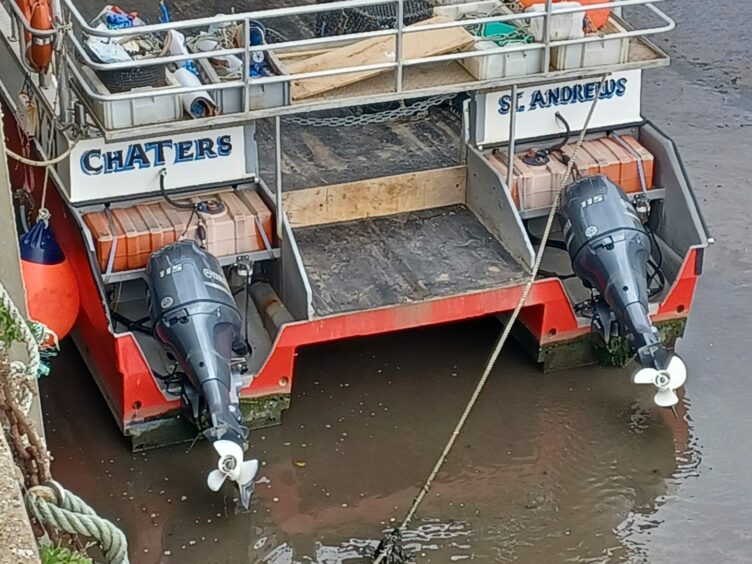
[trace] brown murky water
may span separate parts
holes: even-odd
[[[253,433],[251,451],[265,461],[251,514],[235,515],[232,500],[211,494],[202,481],[214,457],[207,444],[197,444],[189,455],[186,446],[133,455],[127,452],[97,392],[72,350],[65,360],[70,374],[51,379],[45,389],[47,411],[52,411],[49,431],[58,478],[112,515],[120,515],[137,562],[168,561],[165,550],[178,562],[357,562],[394,518],[403,515],[442,447],[476,381],[499,326],[493,320],[325,346],[302,353],[292,409],[285,416],[283,426]],[[446,562],[480,558],[492,561],[583,560],[625,559],[638,547],[627,542],[630,521],[650,528],[650,517],[678,479],[694,472],[700,457],[691,444],[687,421],[653,410],[649,394],[628,384],[628,372],[588,369],[543,376],[522,353],[510,347],[408,537],[410,546],[419,550],[424,562]],[[69,405],[68,385],[88,400]]]
[[[709,3],[689,0],[668,6],[680,27],[661,43],[675,58],[674,67],[648,75],[644,112],[678,141],[717,244],[708,254],[687,334],[678,348],[691,370],[679,418],[652,408],[649,390],[628,385],[628,371],[589,369],[544,375],[513,345],[507,348],[476,410],[408,536],[420,562],[444,563],[468,560],[495,562],[752,562],[752,488],[748,478],[752,460],[749,323],[752,312],[749,159],[752,154],[752,48],[747,39],[752,5],[728,0],[713,2],[712,26],[704,15]],[[301,353],[293,404],[280,427],[254,433],[252,451],[265,461],[251,514],[235,515],[233,500],[209,493],[202,478],[214,459],[207,443],[132,455],[121,437],[100,395],[74,351],[69,346],[43,390],[56,478],[88,499],[103,515],[116,516],[129,537],[133,562],[261,562],[273,564],[359,562],[395,518],[400,520],[435,460],[474,385],[499,328],[491,320],[313,348]]]

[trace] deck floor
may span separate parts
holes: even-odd
[[[324,127],[302,126],[282,120],[282,167],[284,191],[355,181],[377,176],[389,176],[411,171],[429,170],[459,164],[459,144],[460,120],[447,106],[431,108],[429,116],[394,122],[346,127]],[[257,123],[257,136],[262,176],[269,186],[275,186],[273,121],[260,119]],[[353,115],[354,110],[340,110],[337,115],[342,116]],[[378,108],[366,108],[366,113]]]
[[[312,289],[313,308],[316,315],[321,316],[419,301],[499,287],[519,282],[526,277],[526,272],[466,207],[460,205],[363,220],[296,229],[295,235]]]

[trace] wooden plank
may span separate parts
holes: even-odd
[[[286,64],[287,71],[292,74],[395,61],[396,37],[377,37],[356,42],[352,44],[330,50],[326,53],[295,62]],[[473,36],[463,28],[451,28],[406,34],[403,39],[403,59],[411,59],[437,55],[460,50],[473,43]],[[293,81],[292,90],[292,100],[301,100],[387,72],[393,72],[388,69],[355,72],[346,74]],[[448,21],[447,17],[437,16],[407,27],[412,27]]]
[[[326,224],[382,216],[465,203],[465,166],[456,166],[345,183],[291,191],[283,194],[284,209],[292,226],[297,227]]]

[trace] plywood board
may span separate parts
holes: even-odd
[[[391,62],[395,60],[396,37],[378,37],[360,41],[299,61],[286,64],[287,73],[295,74],[363,65]],[[432,56],[461,50],[473,43],[473,36],[463,28],[459,27],[405,34],[403,38],[403,59],[411,59]],[[292,90],[292,100],[301,100],[387,72],[393,72],[388,69],[363,71],[339,75],[293,81]],[[435,17],[407,27],[412,27],[449,21],[447,17]]]
[[[283,194],[284,209],[292,226],[297,227],[326,224],[395,214],[465,203],[465,180],[466,170],[464,165],[345,183],[291,191]]]

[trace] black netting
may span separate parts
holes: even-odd
[[[389,4],[379,5],[320,13],[317,16],[315,33],[319,36],[326,36],[373,31],[395,27],[397,6],[394,2]],[[409,25],[431,17],[433,13],[432,8],[427,0],[404,0],[404,25]],[[317,3],[326,3],[321,0]]]

